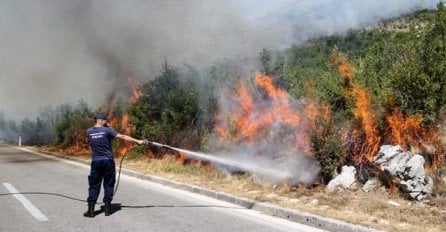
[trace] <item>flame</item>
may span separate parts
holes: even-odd
[[[109,126],[114,128],[119,127],[123,130],[125,134],[129,134],[135,129],[129,122],[129,117],[127,113],[126,113],[120,117],[114,117],[114,111],[117,107],[118,103],[118,99],[116,95],[112,94],[108,106],[107,114],[107,118],[111,119],[109,123]],[[87,151],[89,148],[88,142],[85,136],[86,131],[74,130],[71,135],[73,143],[65,150],[69,153],[77,153]],[[138,98],[142,96],[142,93],[137,87],[136,81],[134,80],[130,74],[124,76],[133,94],[129,97],[128,104],[135,102]],[[118,154],[123,155],[126,151],[125,147],[129,145],[122,143],[118,149]]]
[[[356,143],[353,156],[356,162],[360,163],[367,162],[371,162],[377,153],[382,140],[378,128],[377,120],[375,115],[372,111],[372,106],[370,97],[366,90],[359,84],[354,81],[355,68],[348,62],[347,56],[335,51],[332,56],[329,62],[330,66],[336,65],[339,73],[347,82],[344,90],[349,97],[353,98],[355,106],[353,110],[354,117],[360,122],[361,126],[355,129],[352,134]],[[362,142],[356,140],[364,140]]]
[[[354,142],[352,152],[356,163],[371,162],[377,153],[379,147],[384,139],[391,143],[401,145],[405,150],[414,149],[420,149],[428,155],[431,170],[436,170],[443,162],[443,155],[444,150],[441,144],[437,127],[432,126],[427,128],[422,126],[422,117],[419,115],[404,115],[398,108],[393,110],[393,112],[385,117],[387,127],[382,135],[378,129],[378,125],[376,116],[372,110],[372,106],[370,97],[368,93],[362,86],[354,81],[354,67],[348,63],[347,57],[335,51],[328,63],[330,65],[337,65],[338,72],[347,82],[344,89],[347,96],[353,98],[355,106],[353,113],[356,119],[361,122],[361,126],[354,129],[351,136]],[[395,101],[391,96],[387,101],[391,103]]]
[[[135,129],[133,125],[129,121],[129,114],[126,112],[120,116],[115,116],[114,111],[117,106],[117,99],[116,95],[112,95],[110,102],[108,106],[108,111],[107,116],[110,120],[109,125],[110,127],[115,128],[122,132],[124,134],[131,134]],[[127,101],[127,104],[131,104],[135,102],[143,95],[142,91],[138,87],[138,83],[134,78],[131,72],[126,72],[122,76],[128,85],[130,91],[130,95]],[[131,149],[131,144],[123,141],[119,141],[120,143],[117,150],[118,154],[122,156],[126,153],[130,147]]]
[[[128,113],[127,113],[123,115],[121,121],[121,126],[124,130],[125,135],[126,134],[130,134],[135,129],[134,126],[129,123],[129,117]]]
[[[268,96],[272,99],[273,103],[273,111],[265,112],[267,117],[268,122],[272,123],[275,116],[275,120],[280,120],[290,125],[295,126],[299,124],[300,120],[300,116],[292,109],[290,105],[289,98],[284,90],[277,88],[273,85],[272,79],[268,76],[263,76],[258,72],[256,72],[255,77],[255,84],[259,87],[263,88],[267,93]]]
[[[127,72],[124,76],[132,92],[132,96],[129,99],[129,103],[133,103],[137,100],[143,95],[142,91],[138,88],[138,84],[136,80],[134,79],[132,74],[131,72]]]
[[[288,95],[286,91],[275,86],[271,77],[262,75],[260,72],[255,72],[253,84],[255,88],[249,88],[246,83],[240,82],[235,92],[226,96],[232,103],[227,112],[220,113],[216,117],[217,122],[214,130],[219,140],[220,145],[226,142],[233,143],[247,143],[266,138],[275,130],[271,129],[278,124],[284,125],[291,130],[294,135],[294,143],[291,145],[294,150],[303,152],[304,154],[311,155],[311,143],[308,135],[310,127],[315,123],[315,119],[323,114],[327,117],[329,116],[328,107],[321,111],[320,107],[314,102],[308,99],[302,99],[298,102],[294,100]]]
[[[393,143],[401,145],[405,150],[418,149],[428,154],[430,159],[430,165],[429,169],[433,170],[437,170],[443,162],[443,156],[444,150],[442,145],[441,145],[439,133],[437,128],[432,126],[430,127],[422,127],[422,117],[419,115],[413,115],[405,116],[397,107],[392,113],[386,117],[386,120],[388,128],[389,140]]]
[[[108,106],[107,118],[111,118],[111,117],[113,114],[113,110],[116,108],[117,104],[117,99],[116,95],[112,95],[111,98],[111,99]]]
[[[182,163],[180,164],[184,164],[186,163],[188,159],[187,156],[181,153],[179,154],[178,154],[177,158],[177,162]]]
[[[354,84],[353,87],[357,97],[356,102],[356,107],[354,112],[355,118],[360,119],[362,122],[363,129],[365,133],[366,146],[364,151],[365,153],[365,157],[368,161],[372,161],[378,150],[381,142],[381,137],[377,128],[377,121],[375,115],[371,111],[371,103],[370,98],[365,90],[359,85]]]
[[[394,112],[386,117],[387,125],[388,125],[391,137],[390,140],[393,143],[399,144],[406,150],[410,149],[411,144],[421,147],[423,146],[422,141],[419,140],[419,138],[423,137],[429,132],[425,130],[421,127],[422,120],[422,116],[416,115],[404,116],[399,109],[395,109]]]
[[[89,149],[89,145],[88,140],[85,135],[87,131],[77,128],[71,133],[71,141],[73,141],[73,142],[70,146],[65,149],[68,154],[77,153],[87,153]]]

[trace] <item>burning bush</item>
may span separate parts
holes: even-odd
[[[380,146],[384,144],[400,144],[406,151],[413,150],[423,153],[429,162],[427,165],[435,171],[443,161],[443,147],[440,142],[436,127],[422,125],[423,118],[420,114],[405,115],[397,107],[378,118],[374,110],[370,95],[362,85],[356,83],[354,79],[354,69],[347,61],[347,57],[335,50],[329,63],[336,66],[340,75],[346,79],[345,92],[353,103],[352,111],[355,119],[355,125],[352,131],[349,139],[350,143],[348,151],[357,166],[375,166],[371,163],[374,159]],[[432,184],[423,182],[428,190]],[[379,127],[378,121],[384,121],[383,126]],[[391,182],[388,186],[394,186]],[[374,169],[369,170],[365,170],[374,172]],[[367,175],[363,181],[367,180]]]
[[[278,181],[288,181],[295,184],[299,183],[310,184],[317,174],[318,169],[311,159],[312,150],[309,133],[317,117],[322,117],[320,108],[316,103],[307,99],[295,100],[282,89],[274,86],[271,77],[262,75],[256,71],[254,78],[254,86],[244,82],[239,82],[236,92],[222,91],[220,99],[220,111],[216,119],[216,126],[214,130],[217,137],[213,149],[221,151],[241,157],[247,162],[255,164],[262,164],[264,168],[273,170],[289,172],[289,177]]]

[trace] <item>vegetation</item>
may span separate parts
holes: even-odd
[[[192,82],[183,83],[178,71],[166,63],[161,70],[161,75],[154,79],[142,85],[141,89],[143,96],[129,108],[129,112],[132,117],[132,122],[136,127],[135,136],[146,138],[152,141],[158,141],[165,144],[172,144],[178,146],[184,145],[190,143],[190,137],[186,135],[193,132],[197,128],[198,105],[198,92]]]
[[[322,168],[320,179],[325,182],[331,179],[334,171],[343,164],[356,161],[352,154],[355,149],[352,144],[366,141],[368,134],[361,130],[365,119],[358,116],[352,86],[358,86],[366,92],[371,102],[369,111],[375,115],[377,133],[382,136],[381,143],[392,142],[387,135],[387,124],[386,117],[397,110],[402,113],[402,117],[421,117],[423,128],[432,128],[441,123],[440,115],[446,103],[446,10],[442,4],[438,4],[438,11],[422,11],[395,22],[385,22],[378,27],[350,32],[343,36],[332,36],[315,39],[302,46],[296,46],[280,51],[271,51],[264,49],[259,53],[260,69],[263,73],[272,77],[275,85],[285,90],[295,98],[310,98],[322,104],[328,105],[332,113],[332,118],[327,121],[322,121],[309,133],[314,158]],[[171,66],[167,62],[163,65],[159,76],[140,85],[142,96],[128,107],[131,125],[134,125],[133,135],[162,143],[196,150],[206,148],[215,124],[215,116],[219,109],[216,98],[217,89],[234,89],[240,78],[236,64],[226,61],[210,67],[208,73],[202,76],[191,67],[180,68]],[[18,126],[14,121],[8,121],[4,114],[0,114],[0,140],[14,140],[15,136],[5,136],[22,134],[27,144],[42,144],[50,142],[62,147],[69,147],[76,143],[82,145],[82,138],[85,129],[91,125],[91,117],[101,109],[91,110],[82,100],[77,106],[63,105],[53,109],[47,109],[34,121],[25,118]],[[347,81],[329,61],[333,55],[340,53],[354,68],[354,77]],[[350,137],[341,135],[350,129]]]

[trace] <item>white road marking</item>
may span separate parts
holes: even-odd
[[[10,183],[3,183],[3,185],[7,188],[10,193],[13,193],[13,195],[29,212],[39,221],[48,221],[49,219],[36,207],[24,196],[21,194],[19,194],[18,190],[13,187]]]

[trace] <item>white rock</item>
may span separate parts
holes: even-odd
[[[413,155],[409,152],[403,152],[400,146],[382,145],[374,161],[374,163],[379,165],[387,179],[391,179],[394,183],[398,184],[400,189],[414,199],[421,200],[425,199],[432,191],[433,182],[432,178],[426,175],[424,168],[425,159],[420,155],[415,154]]]
[[[429,176],[426,176],[425,181],[426,184],[424,189],[423,191],[429,194],[433,191],[432,190],[434,183],[433,179]]]
[[[413,178],[418,177],[424,178],[425,174],[424,165],[425,161],[423,157],[420,155],[415,154],[409,159],[405,166],[407,167],[407,174],[409,178]]]
[[[380,183],[378,179],[376,178],[371,178],[373,179],[369,179],[364,185],[362,189],[364,192],[368,192],[372,191],[376,189],[380,186]]]
[[[399,186],[400,184],[401,189],[405,192],[411,192],[414,188],[415,182],[412,180],[409,180],[405,181],[400,181]]]
[[[417,198],[420,194],[420,192],[409,192],[409,194],[413,199],[417,199],[418,201],[418,198]]]
[[[386,172],[393,176],[396,176],[402,179],[402,175],[401,175],[406,169],[405,165],[410,158],[410,153],[406,152],[393,156],[393,158],[386,163],[381,164],[381,169]]]
[[[331,192],[335,190],[339,187],[346,189],[351,189],[355,188],[355,184],[356,180],[355,176],[356,174],[356,170],[354,166],[343,166],[342,169],[341,174],[337,176],[327,184],[327,192]]]
[[[388,145],[382,145],[379,150],[377,155],[375,156],[374,161],[375,163],[380,164],[387,162],[392,159],[393,159],[393,157],[403,152],[401,146],[397,145],[398,146]]]

